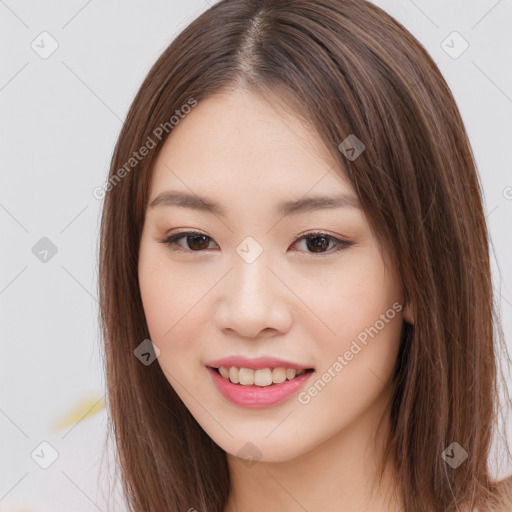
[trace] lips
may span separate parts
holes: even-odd
[[[205,365],[213,382],[222,395],[233,404],[244,407],[266,407],[279,404],[287,399],[301,388],[313,373],[314,369],[305,365],[270,357],[251,359],[239,356],[232,356],[227,358],[211,361]]]
[[[304,370],[311,369],[311,366],[271,357],[248,358],[241,356],[232,356],[208,362],[204,365],[213,368],[218,368],[222,366],[227,367],[248,368],[256,370],[258,369],[282,367],[287,368],[293,368],[297,370]]]

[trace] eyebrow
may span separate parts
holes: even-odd
[[[275,213],[285,216],[293,215],[323,209],[332,209],[344,207],[361,208],[359,201],[353,196],[348,195],[328,196],[319,195],[315,196],[310,196],[295,200],[285,201],[278,204]],[[165,191],[161,193],[150,203],[149,208],[176,206],[201,211],[223,217],[226,217],[227,212],[225,208],[219,204],[207,198],[196,195],[183,192],[173,191]]]

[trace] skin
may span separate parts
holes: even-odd
[[[331,367],[364,329],[374,325],[394,303],[403,304],[403,292],[392,261],[381,250],[361,208],[353,207],[317,210],[284,217],[275,212],[276,203],[313,194],[357,196],[317,133],[280,106],[243,89],[226,90],[199,103],[169,134],[153,170],[149,203],[164,190],[190,192],[220,203],[227,211],[226,217],[173,205],[147,209],[141,241],[138,272],[142,299],[151,339],[161,352],[157,360],[168,380],[202,428],[227,453],[232,489],[225,512],[266,510],[293,511],[395,511],[401,508],[390,496],[395,477],[388,468],[381,489],[372,484],[388,426],[387,420],[377,429],[381,416],[389,413],[390,379],[397,355],[403,318],[413,323],[409,306],[402,308],[367,343],[308,404],[298,402],[297,393],[280,405],[252,410],[228,403],[212,383],[204,363],[230,355],[273,356],[316,368],[305,389]],[[339,248],[333,240],[317,252],[307,240],[295,241],[299,236],[317,230],[339,239],[351,241],[354,245]],[[250,264],[240,257],[235,249],[249,235],[264,249],[261,255]],[[174,233],[191,230],[207,235],[206,241],[182,238],[174,251],[161,242]],[[251,465],[236,454],[249,442],[257,446],[259,460]]]

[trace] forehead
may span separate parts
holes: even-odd
[[[151,198],[171,187],[189,191],[206,190],[224,195],[229,191],[252,198],[267,197],[273,194],[295,197],[304,195],[311,191],[319,194],[334,193],[355,194],[349,182],[343,175],[339,162],[334,160],[330,152],[315,130],[297,116],[289,112],[277,98],[269,100],[243,89],[220,92],[200,102],[172,129],[162,148],[154,166],[151,187]]]

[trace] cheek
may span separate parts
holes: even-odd
[[[139,256],[139,265],[138,272],[139,284],[144,311],[149,330],[153,337],[162,341],[172,337],[178,329],[189,322],[189,317],[193,317],[194,313],[193,305],[197,302],[201,287],[199,283],[194,279],[194,274],[187,272],[177,272],[175,268],[166,257],[165,250],[153,241],[149,240],[149,236],[143,234]]]
[[[347,350],[352,340],[362,333],[361,338],[364,338],[364,333],[377,323],[377,329],[384,334],[381,338],[393,337],[401,326],[401,288],[395,276],[387,273],[379,252],[375,249],[363,252],[346,259],[340,267],[335,271],[320,277],[321,286],[317,286],[317,292],[307,294],[305,289],[302,295],[307,298],[307,304],[312,311],[317,312],[323,334],[318,339],[325,346],[321,347],[329,352],[343,350]],[[383,314],[385,318],[381,320]]]
[[[180,280],[175,274],[171,277],[168,269],[162,268],[162,271],[158,271],[158,267],[152,266],[148,272],[143,270],[139,275],[142,302],[149,330],[156,339],[165,340],[175,337],[175,333],[190,323],[190,319],[194,317],[194,310],[193,305],[197,300],[197,287],[187,279]]]
[[[186,294],[186,289],[174,281],[171,289],[166,274],[161,274],[155,279],[154,267],[149,274],[141,273],[141,295],[150,338],[160,351],[157,361],[168,381],[179,395],[183,385],[190,392],[194,392],[194,383],[198,381],[197,349],[193,347],[196,340],[202,339],[197,333],[198,323],[194,321],[193,316],[187,312],[190,308]]]
[[[314,409],[318,422],[330,426],[331,433],[342,425],[347,425],[370,407],[386,388],[391,389],[389,381],[396,363],[402,325],[402,301],[401,289],[395,276],[386,273],[381,258],[361,255],[357,264],[349,265],[334,276],[321,300],[317,297],[317,302],[311,308],[323,312],[322,321],[329,326],[329,330],[325,329],[316,337],[317,351],[319,363],[317,376],[299,397],[299,401],[310,411]],[[339,408],[333,408],[331,404],[340,404]]]
[[[210,317],[206,313],[207,301],[203,298],[213,284],[199,276],[195,277],[191,272],[177,272],[175,266],[171,265],[159,247],[147,247],[142,243],[139,258],[139,284],[144,312],[151,341],[161,350],[158,361],[171,384],[176,388],[174,378],[180,383],[185,381],[194,382],[201,368],[196,357],[202,352],[201,341],[208,337],[203,334],[208,327],[206,323]]]

